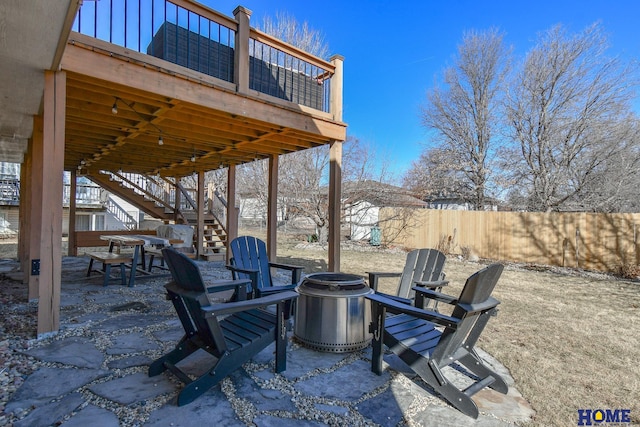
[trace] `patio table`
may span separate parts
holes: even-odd
[[[109,252],[113,252],[115,248],[118,253],[122,247],[134,247],[133,258],[129,282],[130,287],[134,285],[135,277],[137,271],[146,276],[152,276],[149,272],[145,271],[144,245],[166,246],[184,243],[179,239],[170,239],[158,237],[150,235],[102,235],[99,239],[109,241]],[[138,270],[138,263],[141,263],[141,270]]]

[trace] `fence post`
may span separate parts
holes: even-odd
[[[576,229],[575,248],[576,264],[576,268],[580,268],[580,229],[578,228]]]

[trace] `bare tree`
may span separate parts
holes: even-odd
[[[440,196],[445,195],[460,195],[469,194],[471,190],[463,173],[459,171],[456,161],[456,155],[446,148],[435,147],[426,149],[422,152],[417,160],[413,161],[410,168],[404,177],[403,183],[416,197],[425,200],[430,196],[436,195]]]
[[[279,192],[282,196],[281,204],[286,204],[291,221],[297,216],[307,218],[314,223],[318,240],[323,243],[327,241],[328,235],[328,187],[329,149],[325,146],[288,154],[281,157],[280,170]],[[383,182],[387,180],[387,169],[385,164],[375,168],[376,156],[370,146],[356,138],[348,137],[343,146],[342,179],[344,183],[349,182],[349,195],[342,194],[360,200],[376,190],[369,185],[370,181]],[[352,206],[352,214],[357,207]]]
[[[286,12],[277,12],[274,18],[267,16],[263,19],[262,25],[258,26],[260,30],[322,59],[327,59],[329,55],[329,48],[325,40],[323,33],[310,27],[306,21],[299,23],[293,16]]]
[[[541,35],[536,45],[527,55],[523,66],[510,87],[506,113],[514,146],[506,150],[505,164],[509,165],[513,182],[518,182],[529,209],[547,211],[575,208],[577,200],[586,196],[585,191],[597,188],[603,172],[613,166],[610,161],[624,153],[628,144],[619,144],[624,135],[620,123],[629,118],[629,101],[632,96],[632,69],[623,65],[618,59],[605,56],[608,41],[595,23],[577,35],[571,36],[560,26],[556,26]]]
[[[610,145],[609,152],[605,154],[603,161],[591,172],[591,178],[584,183],[574,197],[568,200],[565,204],[570,210],[581,211],[610,212],[638,212],[640,207],[637,195],[640,184],[640,120],[636,117],[630,115],[621,121],[606,128],[608,135],[615,143]]]
[[[470,190],[469,200],[476,209],[484,208],[487,188],[490,177],[489,158],[491,146],[494,142],[499,115],[500,98],[509,64],[510,50],[505,47],[502,33],[495,29],[482,32],[471,31],[464,34],[454,65],[445,69],[443,74],[444,88],[436,87],[427,94],[427,101],[422,110],[423,125],[433,131],[441,149],[440,156],[450,156],[447,162]]]

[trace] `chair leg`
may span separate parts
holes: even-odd
[[[289,301],[277,304],[276,317],[277,315],[276,328],[276,335],[275,339],[276,345],[275,372],[278,373],[283,372],[286,368],[286,358],[287,336],[287,331],[291,324],[291,320],[285,316],[285,311],[289,302]]]
[[[107,287],[108,283],[110,276],[111,268],[111,264],[105,264],[105,265],[104,281],[103,286]]]
[[[183,337],[183,338],[173,350],[165,355],[154,361],[149,367],[148,373],[149,377],[157,375],[167,370],[165,362],[175,365],[178,362],[189,356],[200,348],[198,345],[194,344],[189,340]]]
[[[430,386],[450,404],[461,412],[470,417],[477,419],[479,412],[476,404],[469,396],[452,384],[449,381],[435,364],[426,362],[426,359],[420,359],[418,363],[411,365],[411,368]]]
[[[186,385],[179,393],[177,399],[177,405],[182,406],[190,403],[198,397],[203,394],[218,383],[243,363],[227,355],[223,355],[216,363],[215,365],[204,374],[195,380]]]
[[[127,283],[126,278],[126,273],[125,264],[121,262],[120,266],[121,280],[121,284],[125,287]]]
[[[93,258],[90,258],[89,266],[88,267],[86,276],[89,277],[92,270],[92,268],[94,260]]]
[[[475,375],[482,379],[490,376],[495,380],[489,387],[501,393],[506,394],[508,391],[508,386],[502,377],[485,365],[475,351],[472,351],[471,353],[458,360],[458,362]]]

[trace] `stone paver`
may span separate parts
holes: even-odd
[[[373,392],[376,388],[384,386],[389,378],[389,372],[384,372],[379,376],[372,373],[362,375],[369,370],[370,365],[365,360],[358,360],[350,364],[342,367],[331,373],[318,375],[297,383],[295,387],[299,392],[308,395],[337,400],[350,401],[359,399],[368,393]]]
[[[154,398],[162,394],[176,391],[176,386],[163,375],[159,375],[151,378],[145,373],[136,373],[124,377],[111,380],[107,382],[91,385],[88,388],[95,394],[123,405],[129,405],[136,402],[140,402],[145,400]]]
[[[84,427],[88,426],[111,427],[119,427],[120,423],[118,417],[112,412],[106,409],[101,408],[94,405],[88,405],[61,425],[65,427]]]
[[[105,351],[110,355],[115,355],[135,353],[159,349],[160,348],[158,344],[150,340],[147,336],[140,332],[125,334],[114,337],[112,341],[113,345]]]
[[[240,421],[227,398],[220,390],[220,386],[215,386],[190,404],[180,407],[176,406],[175,402],[171,401],[161,408],[152,412],[145,426],[156,427],[184,426],[187,423],[194,426],[223,426],[227,427],[242,426],[246,426],[246,423]]]
[[[55,362],[85,368],[93,368],[97,366],[101,366],[105,358],[105,354],[98,350],[92,342],[88,338],[82,337],[74,337],[58,341],[54,341],[49,345],[35,348],[25,351],[26,354],[48,362]]]
[[[44,367],[39,369],[29,376],[23,384],[15,393],[12,399],[5,407],[5,412],[10,412],[27,409],[32,406],[38,406],[65,395],[95,380],[108,374],[108,371],[100,369],[51,368]]]
[[[49,403],[39,407],[29,413],[29,415],[15,423],[14,422],[14,427],[22,427],[47,426],[58,423],[67,415],[76,409],[84,403],[84,399],[80,393],[71,393],[63,398],[59,401]]]

